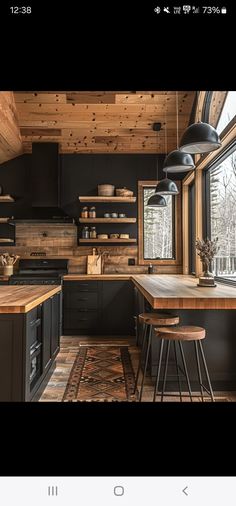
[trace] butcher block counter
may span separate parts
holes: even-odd
[[[95,275],[81,274],[76,274],[70,273],[72,274],[67,274],[63,276],[63,280],[68,281],[83,281],[87,280],[94,281],[104,281],[129,280],[131,279],[131,274],[99,274]]]
[[[52,285],[48,286],[34,285],[10,285],[6,286],[0,286],[0,313],[6,314],[13,313],[26,313],[45,301],[57,293],[61,291],[61,286]]]
[[[214,310],[223,309],[236,309],[236,287],[224,285],[219,283],[216,287],[198,287],[198,278],[186,275],[147,275],[136,275],[131,278],[137,288],[149,302],[154,309],[210,309]]]

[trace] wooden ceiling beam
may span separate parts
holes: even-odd
[[[13,93],[11,92],[0,92],[0,163],[7,161],[23,153],[23,148],[18,121],[16,108]]]

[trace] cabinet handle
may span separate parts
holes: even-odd
[[[31,321],[30,324],[31,327],[36,327],[40,325],[41,323],[41,318],[36,319],[35,321]]]

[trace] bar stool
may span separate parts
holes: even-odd
[[[142,342],[142,346],[140,355],[138,368],[136,377],[135,386],[134,392],[136,392],[141,369],[142,359],[144,354],[145,346],[146,344],[145,361],[144,366],[143,375],[139,397],[139,402],[141,402],[143,390],[144,383],[146,375],[148,361],[153,329],[154,326],[158,326],[177,325],[179,322],[179,316],[173,315],[166,313],[143,313],[139,315],[139,321],[143,326]]]
[[[178,326],[171,328],[167,327],[157,328],[154,329],[156,336],[161,339],[157,374],[156,378],[153,401],[155,402],[159,384],[164,344],[165,340],[167,342],[164,369],[163,385],[161,397],[162,402],[165,394],[165,390],[167,375],[168,364],[170,348],[171,343],[173,343],[177,375],[179,385],[180,401],[182,401],[182,396],[179,370],[183,372],[178,363],[177,356],[177,343],[178,343],[184,371],[184,375],[188,386],[189,395],[192,403],[192,395],[189,377],[184,352],[182,342],[189,341],[193,341],[194,343],[195,353],[199,383],[201,394],[202,402],[204,401],[203,396],[203,388],[210,396],[212,401],[214,402],[214,396],[212,388],[201,340],[205,339],[206,333],[205,328],[193,326]],[[199,352],[201,357],[204,368],[207,381],[208,382],[209,390],[202,384],[202,374],[200,365]]]

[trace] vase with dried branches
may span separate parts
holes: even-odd
[[[199,256],[203,266],[203,276],[199,276],[199,286],[216,286],[213,273],[209,270],[212,260],[219,249],[218,244],[218,236],[213,241],[208,238],[204,239],[206,240],[198,239],[196,241],[196,248],[198,256]]]

